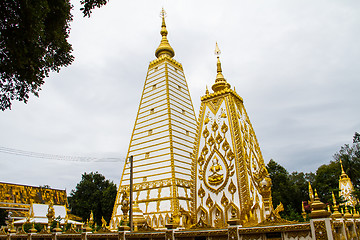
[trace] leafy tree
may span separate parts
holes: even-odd
[[[102,7],[104,4],[105,6],[108,1],[109,0],[81,0],[80,2],[83,6],[80,10],[83,12],[84,16],[90,17],[91,14],[93,9],[97,7],[98,8]]]
[[[346,144],[342,146],[338,153],[334,153],[334,158],[336,162],[339,162],[341,158],[343,164],[344,170],[350,178],[352,181],[355,188],[359,189],[360,187],[360,134],[356,132],[353,138],[353,143],[351,146],[350,144]],[[340,169],[340,164],[339,167]]]
[[[91,211],[93,211],[94,217],[94,221],[99,225],[101,225],[101,218],[103,217],[108,222],[110,220],[117,192],[116,185],[112,181],[106,180],[103,175],[96,172],[94,173],[92,172],[88,174],[86,173],[82,174],[82,179],[77,185],[75,190],[72,190],[68,199],[69,204],[72,214],[82,217],[84,220],[89,218]]]
[[[353,139],[353,143],[360,143],[360,134],[357,132],[355,132]]]
[[[73,62],[74,58],[71,53],[72,47],[68,40],[72,16],[71,12],[72,6],[69,0],[1,0],[0,5],[0,108],[2,110],[11,109],[12,101],[17,100],[27,103],[30,94],[37,96],[45,79],[51,71],[59,72],[62,67],[68,66]],[[92,10],[97,7],[100,7],[106,4],[108,0],[81,0],[82,7],[81,9],[84,15],[90,17]]]
[[[294,185],[291,183],[288,171],[282,166],[271,159],[267,165],[267,169],[269,173],[270,177],[272,181],[272,197],[274,208],[281,202],[284,206],[284,212],[281,213],[282,217],[290,220],[294,220],[298,218],[297,214],[293,214],[294,204],[292,193],[294,192]]]
[[[322,165],[317,169],[316,173],[315,180],[312,185],[312,187],[316,189],[320,198],[322,202],[331,204],[332,202],[332,192],[338,192],[339,190],[339,177],[341,173],[341,170],[340,165],[338,161],[331,161],[330,163],[326,165],[327,164]],[[335,194],[336,196],[339,194]]]
[[[61,67],[70,65],[73,60],[73,56],[71,55],[72,47],[67,41],[70,28],[69,24],[72,19],[70,11],[72,7],[69,0],[48,0],[26,1],[22,0],[12,1],[0,1],[0,74],[1,78],[0,87],[0,110],[11,109],[11,101],[15,99],[26,103],[31,93],[37,96],[45,77],[47,77],[50,71],[59,71]]]

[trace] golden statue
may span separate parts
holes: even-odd
[[[103,216],[101,220],[102,222],[102,228],[106,228],[107,227],[107,223],[105,219],[104,218]]]
[[[218,185],[222,183],[223,181],[223,174],[218,173],[222,170],[222,166],[218,163],[218,160],[215,156],[214,159],[212,161],[212,167],[211,165],[210,170],[212,173],[208,178],[209,184],[212,185]]]
[[[124,190],[123,193],[121,201],[121,209],[123,213],[123,220],[126,222],[128,219],[128,212],[130,208],[129,204],[130,204],[129,198],[128,196],[127,191]]]

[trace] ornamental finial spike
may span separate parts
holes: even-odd
[[[217,56],[218,56],[222,53],[221,52],[218,46],[218,44],[216,41],[215,54]]]
[[[215,92],[220,91],[227,88],[230,88],[230,84],[227,83],[222,73],[222,69],[220,60],[219,56],[221,53],[221,52],[218,46],[217,42],[216,41],[215,54],[216,56],[217,54],[217,74],[216,78],[215,83],[212,87],[212,90]]]
[[[342,174],[345,173],[343,167],[342,160],[340,159],[341,168]]]
[[[344,179],[348,178],[348,176],[344,170],[342,161],[340,158],[341,172],[340,179]]]
[[[167,36],[168,32],[166,28],[165,19],[166,15],[167,15],[163,7],[160,13],[160,17],[162,18],[162,22],[160,34],[161,34],[162,38],[161,42],[159,46],[156,50],[155,52],[155,56],[158,58],[161,56],[166,55],[172,58],[173,57],[175,56],[175,53],[173,49],[170,45],[168,41]]]
[[[336,199],[333,191],[332,194],[332,198],[334,207],[336,204]]]

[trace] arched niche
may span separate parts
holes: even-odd
[[[204,207],[200,206],[197,211],[197,220],[198,222],[201,218],[203,221],[204,222],[208,224],[209,222],[209,218],[208,213]]]
[[[158,219],[158,227],[160,228],[165,227],[164,219],[163,218],[161,214],[160,215]]]
[[[212,227],[220,228],[225,226],[225,218],[224,213],[220,206],[219,206],[216,202],[210,210],[210,222]]]
[[[235,215],[236,217],[234,218],[239,219],[240,219],[240,211],[238,207],[232,202],[225,208],[225,220],[226,222],[232,218],[232,211],[235,210]]]
[[[157,228],[158,226],[158,221],[156,215],[154,215],[152,220],[152,224],[151,224],[153,228]]]

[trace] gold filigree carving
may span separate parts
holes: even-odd
[[[215,120],[214,121],[211,127],[212,127],[213,132],[216,132],[218,128],[218,125]]]
[[[226,156],[228,156],[226,157],[230,160],[228,161],[232,161],[235,157],[234,153],[230,150],[229,151]]]
[[[228,190],[232,195],[235,194],[235,193],[237,189],[235,185],[231,179],[231,181],[229,185]]]
[[[230,146],[226,139],[225,139],[222,145],[222,149],[226,152],[229,150]]]
[[[198,191],[198,195],[201,199],[202,198],[205,196],[205,191],[202,186],[201,184],[200,187]]]
[[[213,206],[213,201],[210,196],[210,194],[206,200],[206,205],[209,209],[210,208]]]
[[[204,163],[204,159],[205,160],[203,156],[201,155],[198,159],[198,163],[201,167]]]
[[[206,138],[209,136],[209,132],[207,128],[206,126],[203,132],[203,137]],[[207,117],[207,119],[208,119],[208,118]]]
[[[221,203],[223,207],[227,207],[229,203],[229,201],[224,192],[223,195],[221,199]]]
[[[207,155],[209,151],[206,145],[205,145],[202,150],[202,155],[206,156]]]
[[[218,132],[218,134],[215,139],[215,140],[217,144],[222,144],[220,143],[224,140],[220,134]]]
[[[224,133],[224,134],[228,131],[228,127],[225,122],[224,122],[221,128],[222,133]]]
[[[208,138],[208,143],[210,146],[211,148],[215,142],[215,141],[212,135],[211,135],[209,139]]]
[[[202,180],[204,180],[204,183],[207,188],[211,191],[217,194],[222,190],[224,189],[228,181],[229,177],[229,167],[223,155],[222,155],[215,147],[209,156],[204,166],[204,169],[199,171],[202,175]],[[220,169],[219,166],[212,166],[219,164],[219,160],[220,161],[222,162],[221,167],[226,169]],[[212,173],[210,176],[206,177],[206,173],[211,171]],[[216,157],[218,161],[213,162],[213,161]],[[220,174],[220,170],[224,172],[225,173]],[[210,165],[211,162],[214,165]],[[223,177],[219,177],[223,174]]]
[[[316,239],[319,240],[326,240],[328,239],[326,229],[325,221],[314,221],[315,235]]]

